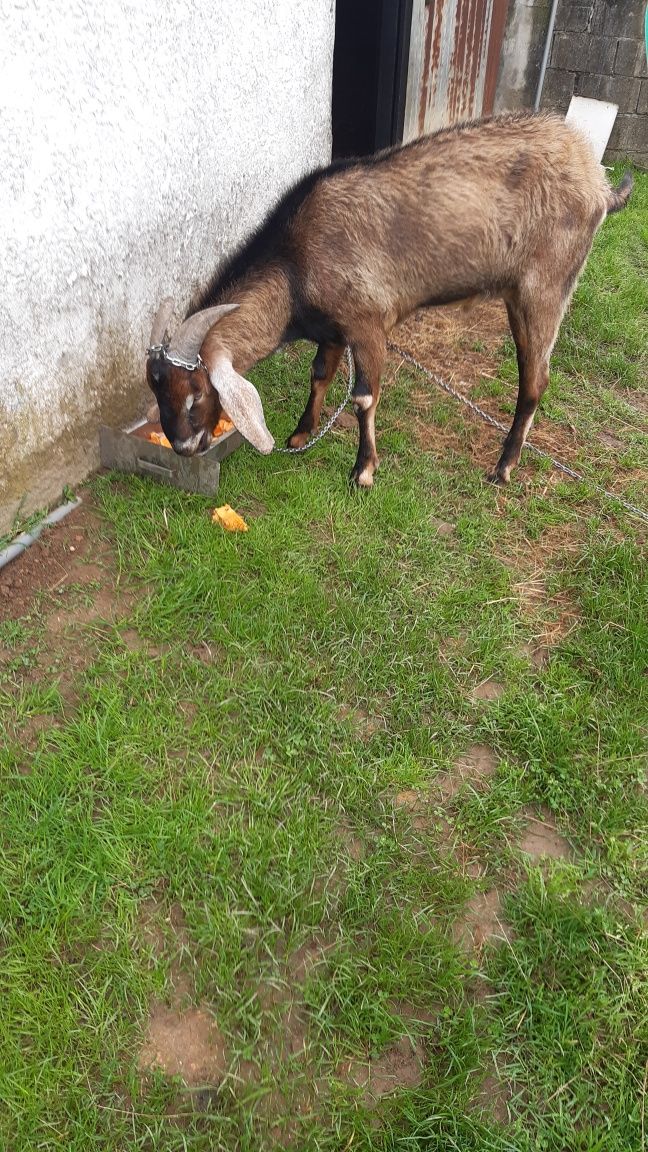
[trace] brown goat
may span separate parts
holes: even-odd
[[[173,304],[165,300],[154,323],[147,368],[148,381],[158,401],[162,426],[177,453],[189,455],[206,450],[223,406],[244,436],[261,452],[271,452],[274,442],[265,424],[260,396],[242,374],[286,341],[304,338],[319,344],[312,367],[310,399],[288,445],[301,447],[317,427],[325,394],[348,343],[357,368],[353,399],[359,426],[359,450],[351,477],[359,487],[370,487],[377,464],[375,418],[389,330],[418,307],[448,304],[478,295],[500,296],[505,302],[518,357],[519,387],[515,417],[491,479],[506,483],[520,453],[549,378],[549,359],[565,310],[596,233],[606,215],[626,205],[633,183],[627,174],[616,191],[610,187],[585,138],[555,115],[516,115],[455,127],[366,159],[339,162],[308,176],[283,198],[262,228],[213,280],[169,344],[162,344]]]

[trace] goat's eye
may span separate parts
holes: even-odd
[[[186,409],[189,410],[193,407],[195,397],[191,394],[189,394],[186,399],[185,404]]]

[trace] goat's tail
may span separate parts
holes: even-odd
[[[632,192],[634,182],[632,174],[628,171],[624,175],[618,187],[610,189],[608,197],[607,210],[608,215],[621,210],[626,206]]]

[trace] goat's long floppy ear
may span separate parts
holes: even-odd
[[[274,446],[274,440],[266,425],[260,396],[255,387],[247,380],[238,374],[227,359],[220,357],[213,368],[209,369],[210,381],[218,393],[223,406],[237,429],[260,453],[269,454]]]

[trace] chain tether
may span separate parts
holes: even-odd
[[[388,347],[405,361],[411,364],[435,383],[439,387],[474,413],[486,423],[504,433],[508,433],[507,427],[404,350],[390,342]],[[648,512],[596,484],[533,444],[525,441],[523,448],[543,459],[548,460],[555,469],[574,480],[588,485],[595,491],[624,508],[628,512],[648,523]],[[333,426],[350,399],[355,381],[354,363],[351,350],[348,345],[345,350],[348,369],[348,383],[345,396],[324,426],[302,447],[273,448],[274,453],[285,454],[302,454],[319,442]],[[148,347],[147,355],[160,355],[174,365],[192,371],[204,365],[199,353],[194,362],[188,362],[169,354],[165,346],[161,344]]]
[[[411,364],[435,383],[444,391],[480,417],[485,422],[503,432],[508,433],[507,427],[445,381],[408,353],[395,344],[390,343],[389,348],[407,362]],[[548,460],[555,469],[574,480],[589,485],[592,489],[625,509],[645,522],[648,522],[648,513],[617,495],[596,484],[533,444],[526,441],[523,447],[540,458]]]
[[[340,404],[320,431],[315,435],[302,447],[291,447],[279,448],[275,446],[274,452],[282,454],[300,454],[310,449],[323,438],[332,427],[347,404],[351,397],[355,379],[354,362],[350,348],[346,346],[346,355],[348,370],[348,384],[345,396]]]

